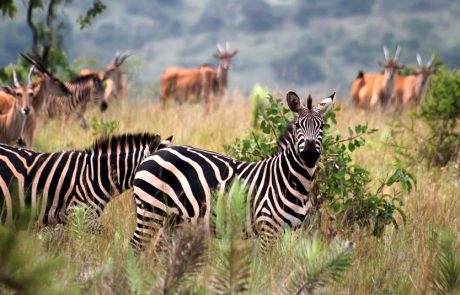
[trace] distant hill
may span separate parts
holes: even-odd
[[[378,71],[377,61],[383,58],[382,45],[386,44],[393,53],[397,43],[402,47],[401,61],[406,64],[414,64],[416,51],[427,59],[433,49],[450,67],[460,67],[460,21],[460,1],[434,0],[320,0],[292,1],[262,0],[240,1],[149,0],[129,1],[113,0],[107,2],[108,8],[89,29],[81,32],[74,21],[83,9],[84,3],[73,4],[66,8],[61,20],[67,28],[63,42],[71,60],[78,59],[98,60],[94,65],[101,67],[109,61],[116,50],[131,49],[135,56],[130,63],[136,78],[150,86],[158,83],[162,71],[169,66],[194,66],[206,63],[217,64],[211,56],[217,42],[230,41],[232,47],[239,49],[239,55],[235,58],[230,76],[232,87],[247,92],[256,81],[276,89],[295,88],[301,91],[324,95],[332,89],[338,89],[342,96],[348,96],[350,83],[359,69]],[[29,48],[31,36],[25,22],[25,15],[22,2],[17,1],[21,11],[15,20],[0,18],[0,66],[4,66],[17,60],[17,52]]]

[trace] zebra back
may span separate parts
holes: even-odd
[[[78,205],[94,210],[97,214],[101,214],[106,204],[114,197],[132,187],[135,170],[141,161],[153,152],[168,145],[172,138],[162,142],[158,134],[124,134],[98,139],[89,149],[51,153],[42,153],[5,145],[0,145],[0,221],[10,223],[25,207],[31,207],[33,217],[46,224],[64,221],[70,207]]]

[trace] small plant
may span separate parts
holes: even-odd
[[[437,294],[443,295],[452,294],[458,294],[460,291],[460,252],[456,248],[454,243],[455,239],[451,231],[445,229],[440,235],[437,242],[438,246],[438,252],[435,258],[435,263],[432,276],[432,290]]]
[[[214,220],[217,237],[214,256],[216,260],[212,267],[214,274],[212,278],[212,286],[215,294],[235,294],[248,291],[249,287],[249,281],[251,277],[251,259],[254,247],[251,240],[245,239],[244,234],[246,215],[246,203],[247,191],[239,182],[235,181],[232,185],[227,193],[219,193],[216,200]]]
[[[91,120],[91,125],[92,135],[95,137],[106,137],[110,135],[116,130],[117,130],[119,126],[119,122],[115,120],[109,120],[107,121],[103,119],[98,119],[94,117]]]
[[[324,201],[339,220],[343,220],[340,225],[350,227],[355,224],[371,229],[374,235],[380,235],[387,224],[392,223],[397,227],[398,225],[395,218],[396,213],[401,214],[404,223],[405,217],[402,207],[404,202],[398,197],[402,193],[411,191],[416,182],[414,177],[399,166],[388,179],[382,180],[382,184],[375,192],[371,192],[372,178],[368,170],[352,162],[351,154],[365,144],[365,136],[374,133],[377,129],[369,129],[367,125],[358,125],[349,129],[349,135],[345,136],[333,131],[336,124],[336,117],[335,112],[340,111],[339,106],[325,115],[324,120],[325,124],[323,134],[323,150],[316,182],[320,184],[318,193],[313,191],[314,205],[318,208]],[[247,161],[253,161],[277,152],[276,142],[294,116],[283,104],[281,99],[275,99],[271,96],[267,96],[263,111],[259,115],[258,123],[251,133],[250,139],[237,139],[233,145],[225,146],[226,150],[239,159]],[[400,190],[394,189],[392,194],[386,193],[386,189],[394,186],[398,182],[402,184]]]
[[[351,266],[353,259],[352,252],[350,248],[342,244],[335,244],[328,246],[323,245],[318,234],[316,234],[307,239],[301,239],[296,241],[296,253],[292,256],[296,258],[295,265],[288,279],[287,289],[284,285],[282,294],[313,294],[325,287],[333,282],[337,282],[341,279],[344,272]]]
[[[21,232],[13,229],[4,227],[0,225],[0,294],[76,294],[75,290],[64,285],[63,280],[55,280],[64,269],[63,262],[59,258],[43,256],[40,243],[37,246],[37,241],[30,237],[31,233],[26,231],[27,237],[22,236]]]

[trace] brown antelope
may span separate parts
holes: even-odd
[[[21,92],[28,91],[30,96],[30,113],[27,119],[21,138],[26,146],[32,146],[38,118],[41,114],[43,106],[49,94],[50,95],[55,95],[70,96],[71,94],[65,85],[57,78],[49,73],[36,81],[36,82],[25,86],[21,86],[18,81],[15,71],[13,71],[14,80],[13,91],[18,93]],[[5,98],[0,105],[0,113],[6,113],[15,103],[14,99],[9,99]]]
[[[28,82],[27,86],[21,86],[18,81],[14,67],[13,69],[13,88],[6,86],[1,87],[2,94],[1,97],[7,101],[13,100],[14,102],[5,114],[0,114],[0,143],[13,144],[17,143],[22,144],[21,136],[25,126],[27,118],[30,114],[30,97],[34,95],[31,78],[33,69],[33,66],[28,73]]]
[[[71,95],[62,96],[58,94],[50,94],[43,108],[43,111],[48,118],[58,117],[75,113],[80,120],[80,123],[83,129],[87,129],[88,125],[84,117],[84,113],[86,110],[87,103],[91,100],[96,102],[102,112],[106,110],[108,106],[106,101],[104,99],[104,90],[101,79],[95,74],[90,75],[81,76],[69,82],[67,81],[63,82]],[[41,76],[53,76],[41,63],[29,56],[21,54],[28,62],[33,63]]]
[[[228,73],[230,66],[231,59],[238,53],[238,50],[230,51],[228,41],[224,51],[219,43],[217,46],[218,51],[212,56],[220,60],[219,66],[215,68],[209,65],[204,65],[193,69],[179,68],[175,67],[166,69],[163,74],[161,80],[161,88],[160,101],[164,104],[169,97],[179,102],[190,101],[192,96],[199,100],[203,100],[208,104],[210,95],[223,95],[228,82]]]
[[[433,55],[426,65],[423,64],[422,59],[418,52],[416,56],[418,67],[413,71],[412,75],[407,76],[403,76],[399,75],[396,76],[394,93],[395,97],[395,103],[398,108],[406,108],[416,106],[418,100],[425,92],[427,88],[430,75],[436,72],[436,69],[432,69]]]
[[[352,84],[351,94],[353,105],[359,107],[369,109],[374,109],[379,108],[384,110],[392,97],[395,77],[398,69],[402,67],[398,62],[400,52],[400,48],[398,45],[393,59],[390,59],[388,50],[386,46],[383,47],[385,62],[378,61],[379,65],[384,68],[383,73],[378,73],[364,74],[361,70]]]
[[[126,72],[122,70],[121,66],[126,59],[130,56],[130,50],[123,53],[117,51],[114,58],[107,66],[105,71],[96,71],[89,69],[83,69],[79,72],[80,76],[92,75],[96,74],[101,80],[105,82],[104,100],[108,101],[113,98],[127,99],[127,85]]]

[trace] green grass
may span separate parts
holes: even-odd
[[[187,255],[198,260],[184,260],[180,264],[196,265],[196,269],[185,268],[184,275],[172,289],[165,288],[176,274],[170,272],[168,250],[157,252],[151,247],[135,258],[128,244],[134,229],[134,207],[130,190],[109,204],[100,220],[101,230],[95,230],[90,223],[82,223],[82,212],[77,212],[66,225],[12,233],[16,240],[7,244],[18,261],[18,265],[25,264],[23,272],[18,271],[18,276],[42,265],[53,268],[43,280],[46,284],[34,281],[29,283],[37,287],[30,292],[45,290],[50,294],[71,293],[94,294],[159,294],[168,289],[170,293],[179,292],[198,294],[208,294],[227,289],[216,287],[216,276],[224,277],[225,268],[218,270],[217,258],[222,257],[236,264],[250,267],[250,271],[245,273],[243,288],[250,294],[265,294],[282,293],[284,288],[295,288],[312,281],[321,265],[328,266],[329,261],[339,268],[324,268],[318,277],[321,284],[315,285],[316,290],[328,294],[425,294],[431,292],[439,260],[440,248],[436,242],[443,230],[451,231],[451,246],[458,259],[460,240],[459,168],[452,165],[445,168],[427,169],[422,163],[412,168],[418,180],[417,188],[409,195],[403,196],[408,223],[397,231],[390,225],[381,238],[376,238],[369,232],[358,229],[337,234],[334,238],[327,234],[330,220],[323,218],[322,224],[312,226],[316,231],[305,229],[295,232],[288,231],[265,255],[260,252],[258,239],[238,240],[230,249],[219,243],[220,240],[205,233],[201,240],[206,246],[204,252]],[[110,121],[115,120],[120,123],[116,132],[158,132],[165,138],[172,133],[176,135],[174,144],[188,144],[224,153],[223,145],[232,143],[236,137],[245,137],[250,129],[250,107],[244,98],[235,95],[214,108],[208,115],[200,105],[172,105],[163,110],[157,104],[143,100],[113,105],[102,116],[95,108],[88,111],[87,118],[95,117]],[[386,144],[390,135],[387,125],[392,121],[391,117],[342,108],[337,117],[339,131],[346,133],[348,126],[369,122],[369,126],[381,130],[369,137],[368,144],[354,153],[354,160],[377,176],[384,176],[390,172],[395,161],[395,152]],[[39,127],[35,144],[35,149],[48,151],[85,148],[95,139],[90,131],[83,131],[74,120],[56,120]],[[195,243],[194,237],[201,234],[198,229],[184,228],[183,232],[176,235],[173,240],[165,241],[166,245]],[[0,275],[4,269],[14,272],[20,267],[9,268],[0,262]],[[0,242],[6,238],[5,229],[0,227]],[[354,245],[353,250],[343,244],[347,240]],[[0,282],[0,293],[9,292]],[[331,269],[339,269],[336,274]]]

